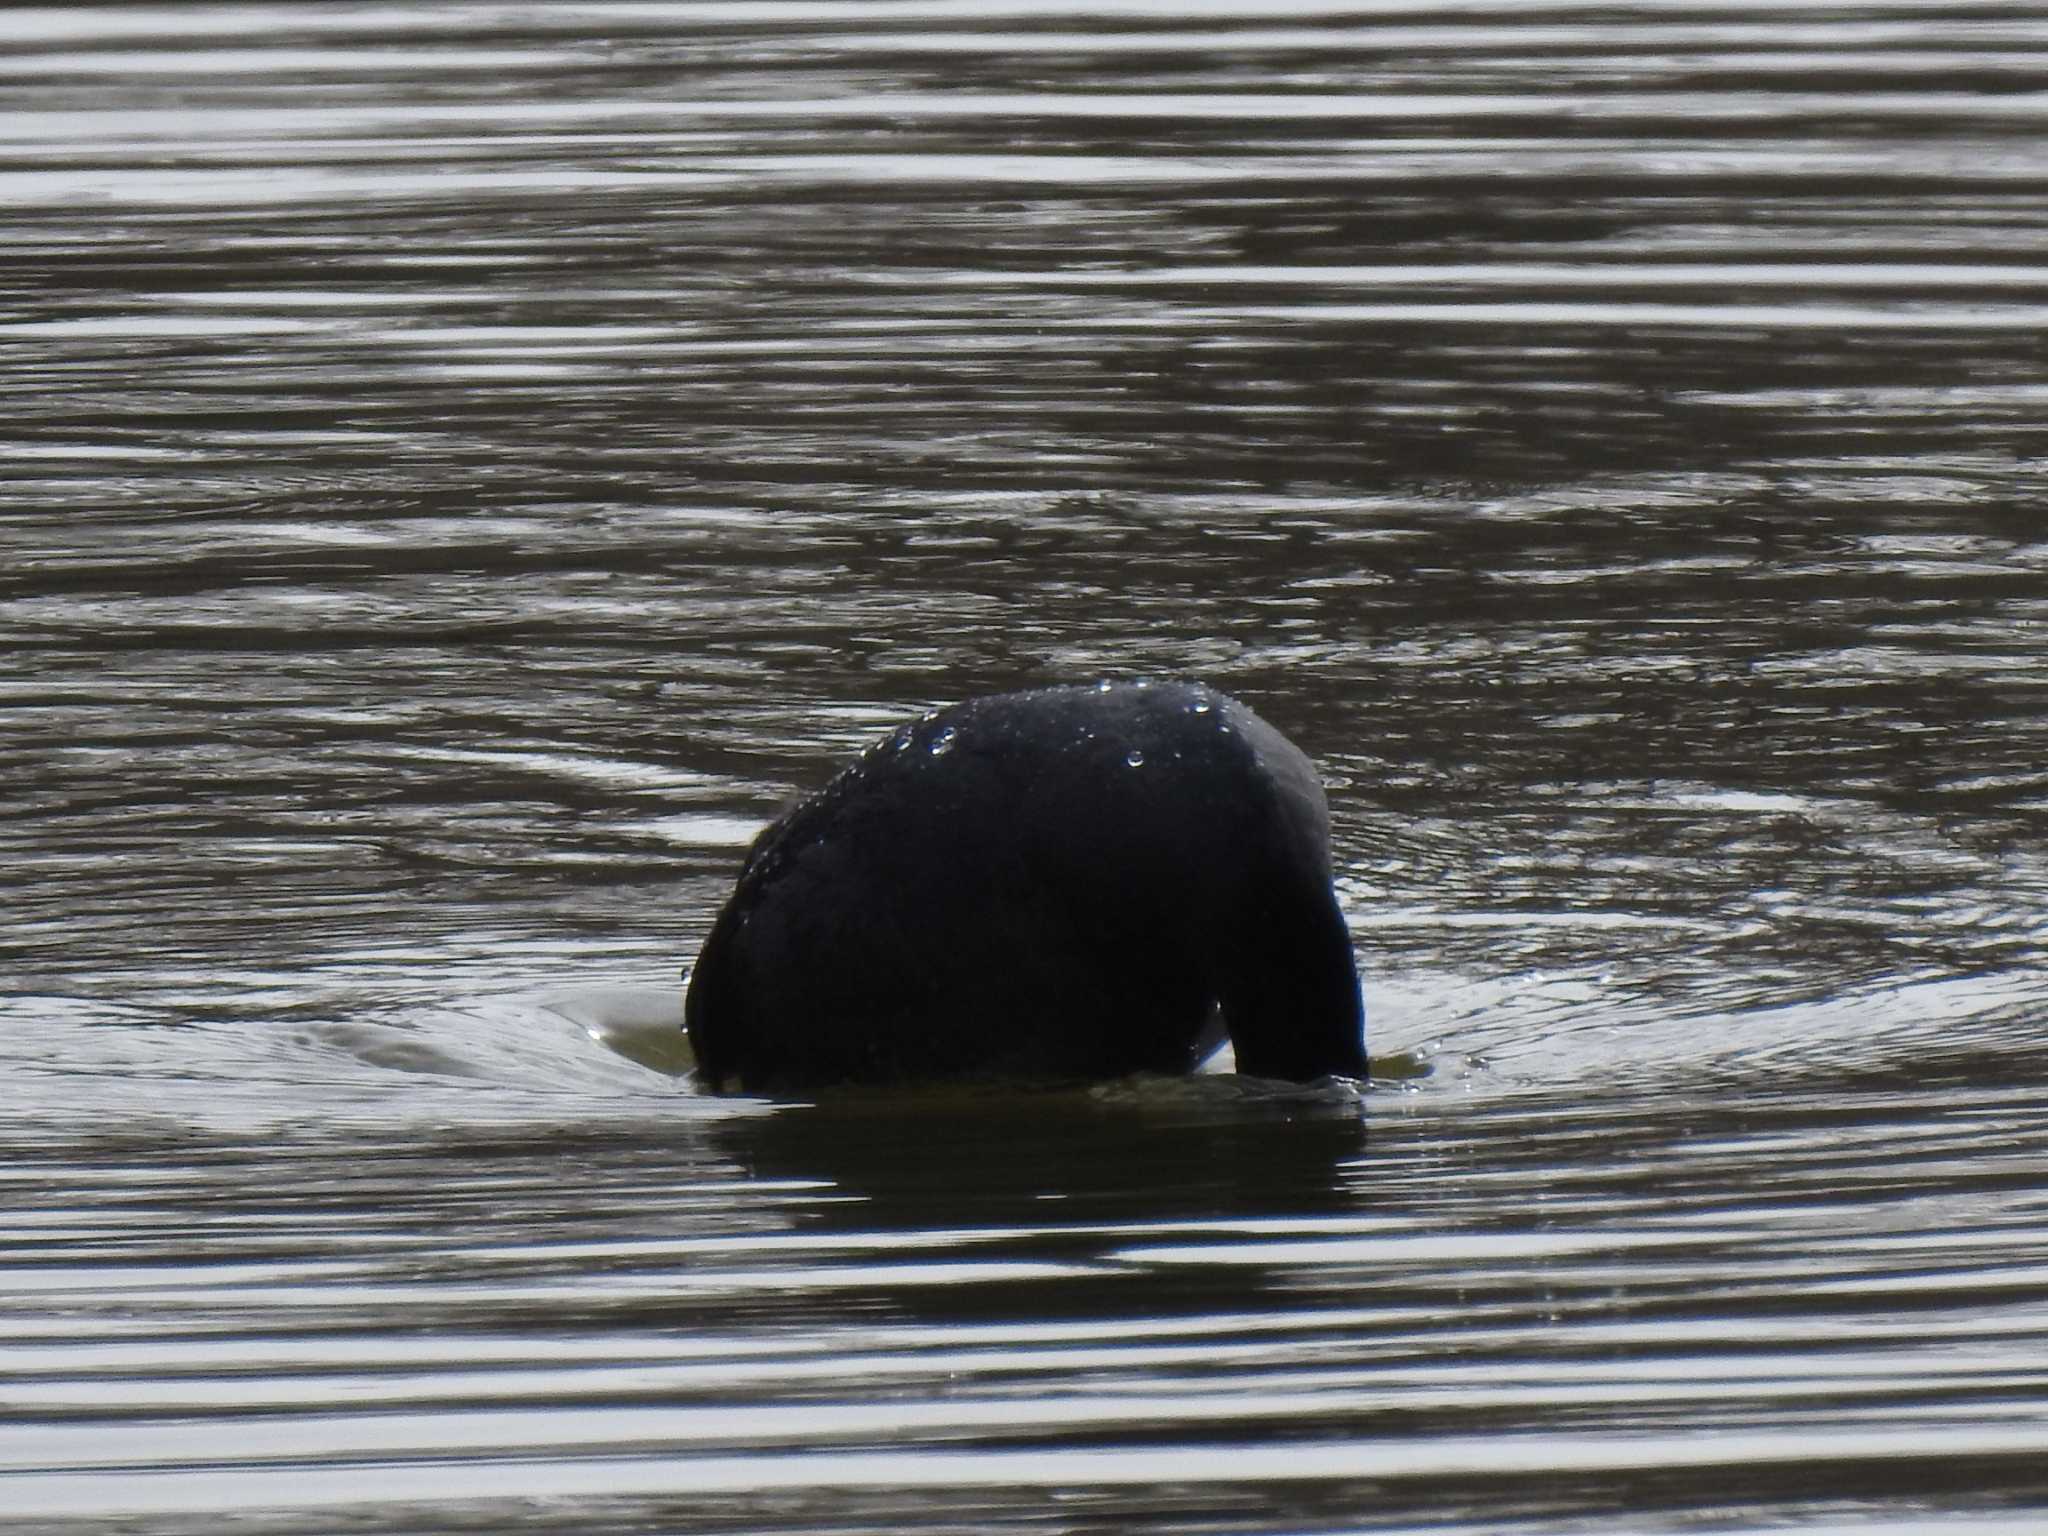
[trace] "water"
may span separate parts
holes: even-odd
[[[6,1106],[0,1110],[0,1507],[24,1530],[309,1531],[2033,1531],[2048,1493],[2048,971],[2048,535],[2048,186],[2039,157],[2048,11],[2031,5],[848,3],[44,9],[0,17],[0,756]],[[908,713],[996,687],[1191,674],[1246,697],[1323,765],[1384,1078],[1362,1096],[1205,1079],[1069,1094],[717,1101],[679,1077],[677,984],[752,834],[783,801]]]

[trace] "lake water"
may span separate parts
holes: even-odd
[[[2003,3],[1639,4],[709,0],[695,4],[49,8],[0,15],[0,1062],[0,1508],[13,1528],[85,1532],[1721,1532],[2037,1532],[2048,1475],[2048,6]],[[1322,764],[1382,1078],[1365,1093],[1278,1091],[1220,1076],[1077,1093],[711,1099],[681,1076],[678,984],[754,830],[902,714],[1006,686],[1171,674],[1244,697]]]

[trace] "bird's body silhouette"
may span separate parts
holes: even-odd
[[[1349,934],[1333,892],[1324,794],[1309,759],[1240,702],[1196,684],[1169,683],[1059,688],[973,699],[902,725],[760,834],[690,976],[684,1017],[701,1075],[712,1086],[771,1092],[847,1083],[903,1083],[975,1079],[1084,1080],[1194,1069],[1228,1031],[1241,1073],[1293,1080],[1366,1075],[1362,1008]]]

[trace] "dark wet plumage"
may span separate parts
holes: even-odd
[[[1362,1011],[1349,936],[1332,890],[1324,796],[1309,759],[1241,703],[1195,684],[1138,684],[1055,689],[974,699],[901,726],[759,836],[692,972],[684,1014],[701,1074],[710,1084],[768,1091],[828,1085],[997,1078],[1069,1080],[1192,1070],[1228,1030],[1241,1072],[1291,1080],[1366,1073]]]

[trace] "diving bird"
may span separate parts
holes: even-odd
[[[1325,797],[1310,759],[1239,701],[1195,683],[1102,683],[973,698],[900,725],[758,835],[689,975],[684,1017],[700,1076],[711,1087],[770,1093],[827,1086],[973,1080],[1081,1081],[1192,1070],[1229,1035],[1240,1073],[1297,1081],[1367,1074],[1360,989],[1349,933],[1333,889]]]

